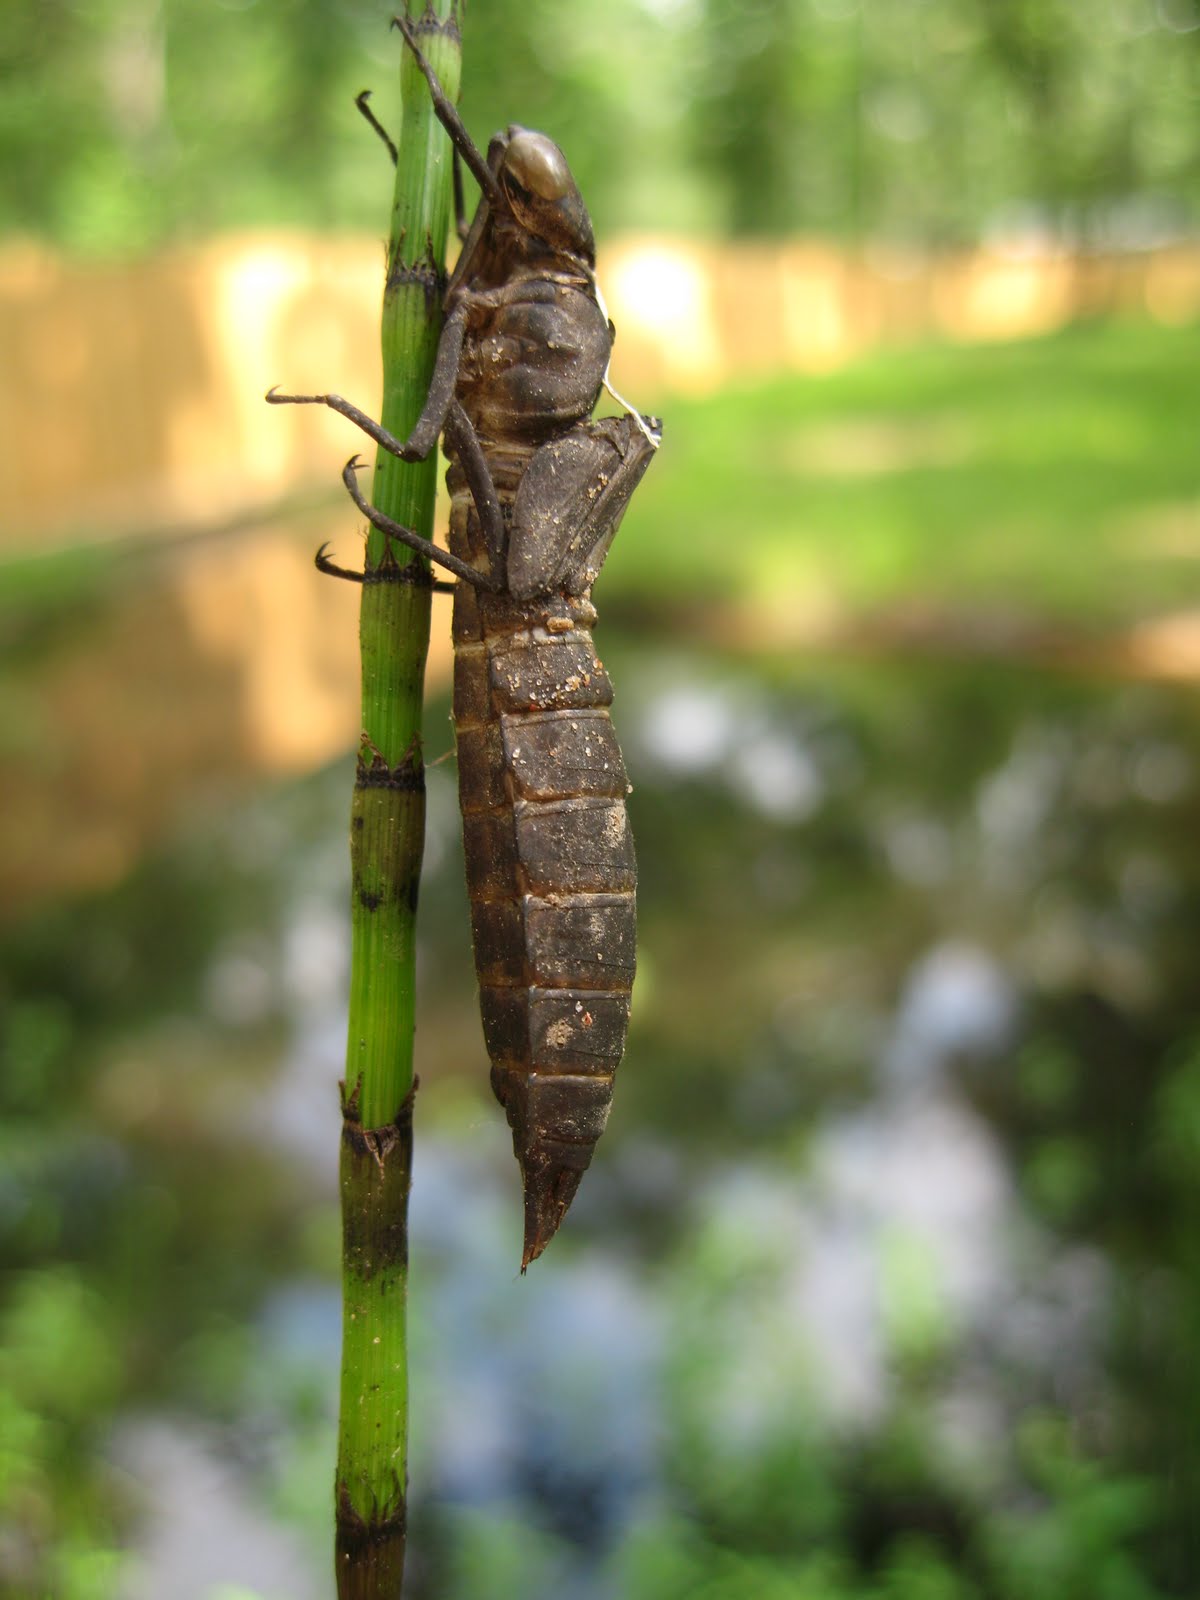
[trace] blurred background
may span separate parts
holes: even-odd
[[[470,0],[463,112],[477,139],[516,119],[563,144],[596,220],[601,278],[619,330],[614,381],[667,430],[596,590],[641,862],[639,986],[611,1124],[564,1233],[522,1282],[518,1181],[476,1022],[448,719],[448,612],[436,601],[428,706],[429,838],[422,896],[413,1262],[412,1600],[1157,1600],[1200,1593],[1200,713],[1200,144],[1198,0]],[[267,386],[335,389],[373,408],[390,166],[351,102],[364,86],[394,128],[399,42],[376,0],[8,0],[0,14],[0,654],[0,896],[0,1594],[19,1600],[315,1600],[328,1595],[339,1320],[336,1158],[348,943],[347,819],[357,725],[356,593],[311,569],[321,539],[353,564],[359,540],[337,473],[359,440],[340,418],[265,408]]]

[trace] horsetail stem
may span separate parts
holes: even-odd
[[[430,630],[430,592],[423,560],[370,529],[361,596],[362,732],[352,810],[352,954],[341,1168],[344,1268],[343,1353],[336,1489],[337,1581],[340,1600],[395,1600],[401,1589],[405,1546],[408,1395],[406,1338],[407,1210],[411,1157],[416,904],[423,847],[425,799],[421,739],[423,677]],[[406,439],[424,404],[438,341],[450,207],[451,151],[412,53],[398,39],[402,109],[382,319],[383,387],[381,421],[397,438]],[[371,497],[376,508],[428,538],[432,531],[438,457],[408,465],[379,450]],[[420,32],[422,47],[452,98],[460,80],[459,0],[406,0],[407,15]]]

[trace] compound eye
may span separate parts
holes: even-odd
[[[575,190],[575,184],[564,156],[556,144],[544,134],[524,129],[513,130],[504,158],[504,171],[524,193],[546,201],[558,201]]]

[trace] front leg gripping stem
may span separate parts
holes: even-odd
[[[502,581],[491,574],[482,572],[408,528],[388,517],[371,505],[362,495],[358,487],[357,472],[362,464],[357,456],[346,463],[342,474],[343,482],[352,500],[371,524],[385,535],[402,543],[427,559],[440,565],[475,587],[498,593],[503,586]]]

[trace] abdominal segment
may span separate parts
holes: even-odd
[[[627,776],[608,713],[611,689],[584,621],[546,615],[546,609],[502,599],[489,619],[487,597],[464,596],[456,611],[455,716],[467,875],[483,1024],[496,1094],[507,1113],[525,1185],[525,1237],[522,1269],[550,1242],[570,1203],[608,1117],[614,1074],[624,1049],[635,962],[635,860],[626,809]]]

